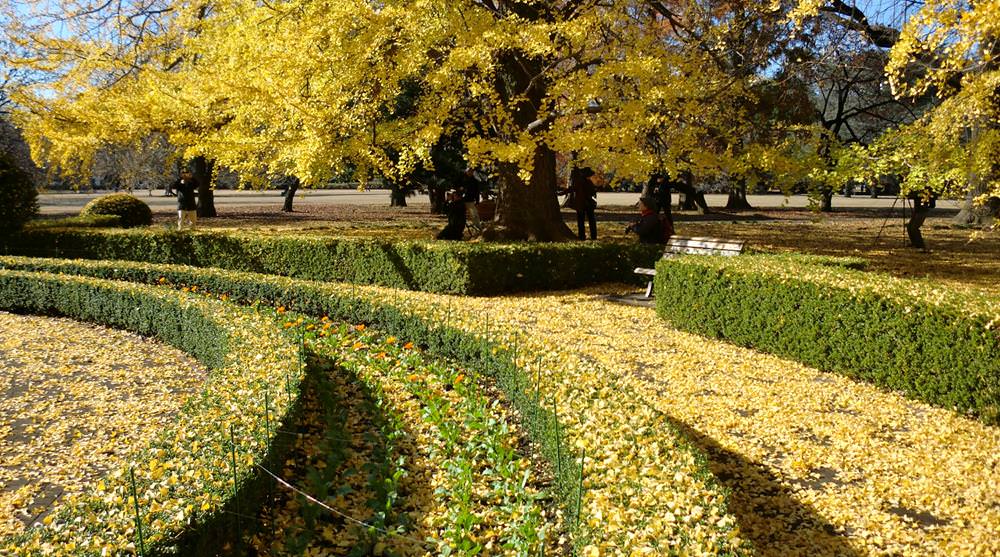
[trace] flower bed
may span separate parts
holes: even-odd
[[[811,366],[861,379],[936,405],[976,415],[986,423],[1000,423],[1000,303],[993,294],[974,288],[941,287],[926,281],[897,279],[886,275],[856,271],[825,258],[782,255],[751,255],[736,257],[683,257],[662,261],[656,266],[657,313],[676,327],[798,360]]]
[[[47,517],[47,524],[0,544],[4,554],[99,554],[194,552],[196,548],[230,529],[231,516],[224,512],[232,505],[253,505],[255,466],[277,456],[264,424],[269,420],[279,421],[290,412],[302,374],[296,357],[298,345],[283,334],[272,320],[245,309],[178,292],[88,278],[0,270],[0,308],[17,312],[70,316],[156,337],[193,355],[213,370],[202,392],[190,399],[173,425],[166,428],[149,446],[131,448],[127,466],[112,471],[93,489],[64,501],[59,511]]]
[[[431,353],[451,357],[493,378],[526,422],[525,427],[555,471],[556,487],[566,518],[575,529],[573,540],[583,554],[655,554],[667,547],[693,554],[743,554],[748,548],[726,507],[726,494],[710,473],[704,458],[670,422],[667,416],[648,405],[625,381],[594,363],[567,357],[568,352],[552,339],[517,336],[514,331],[492,328],[488,316],[466,314],[451,306],[450,298],[422,293],[402,293],[377,287],[325,284],[272,276],[170,265],[153,265],[140,263],[0,258],[0,266],[43,269],[149,283],[193,285],[246,302],[278,302],[305,313],[356,322],[376,323],[388,333],[429,347]]]
[[[297,319],[286,324],[305,332],[316,389],[307,390],[306,404],[314,408],[307,418],[308,432],[286,463],[285,476],[336,511],[307,504],[287,492],[264,511],[265,521],[276,525],[271,534],[263,527],[251,542],[257,555],[379,553],[400,555],[439,554],[469,555],[490,554],[533,555],[559,553],[558,514],[551,511],[548,492],[528,458],[520,454],[516,423],[494,397],[487,396],[476,373],[427,356],[413,344],[374,333],[365,326],[334,325],[330,320]],[[345,520],[341,513],[358,521]]]
[[[551,290],[601,282],[634,280],[632,270],[637,264],[646,265],[657,258],[657,247],[632,243],[506,244],[383,240],[201,231],[189,233],[150,229],[126,230],[55,228],[32,228],[0,246],[0,253],[32,256],[141,261],[155,263],[174,263],[280,275],[313,280],[350,282],[443,293],[487,295],[516,291]]]

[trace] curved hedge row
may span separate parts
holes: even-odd
[[[64,501],[47,526],[32,529],[13,540],[0,541],[0,554],[132,554],[139,544],[129,468],[134,471],[145,554],[192,553],[226,528],[228,506],[254,498],[255,466],[280,456],[264,423],[269,419],[277,423],[290,413],[302,375],[297,354],[298,344],[281,332],[274,320],[246,309],[179,292],[89,278],[0,270],[0,309],[17,312],[67,316],[154,336],[189,353],[214,370],[201,393],[186,402],[173,428],[164,431],[146,448],[134,448],[127,467],[113,471],[91,492]],[[265,416],[265,399],[269,384],[273,390]],[[237,454],[234,486],[233,454]],[[289,396],[276,396],[288,388]]]
[[[437,308],[429,314],[410,310],[406,299],[386,299],[384,293],[350,285],[330,285],[281,277],[182,266],[116,261],[85,261],[0,257],[0,268],[30,269],[101,277],[152,284],[195,285],[200,289],[229,295],[234,301],[279,303],[297,311],[351,322],[376,324],[385,332],[429,347],[432,353],[451,358],[494,378],[523,419],[525,428],[553,469],[556,487],[563,505],[565,519],[578,527],[573,540],[578,549],[587,548],[610,554],[628,554],[650,548],[633,544],[629,536],[613,537],[600,530],[601,516],[591,517],[587,508],[597,508],[620,518],[620,505],[637,505],[634,482],[621,480],[624,455],[600,456],[589,453],[585,457],[594,476],[584,479],[583,456],[566,431],[565,407],[557,418],[553,399],[539,396],[538,383],[533,374],[542,372],[538,364],[518,364],[535,359],[489,328],[472,330],[455,324],[450,309]],[[626,423],[630,432],[608,431],[608,435],[631,440],[627,450],[653,460],[639,460],[638,473],[666,475],[682,486],[689,479],[711,495],[701,503],[704,519],[686,524],[665,522],[658,509],[645,508],[643,530],[655,527],[672,529],[682,547],[696,553],[710,545],[712,554],[737,555],[747,552],[748,543],[738,537],[733,517],[728,514],[725,490],[719,486],[708,467],[707,461],[665,417],[652,409],[643,409],[656,416],[650,424],[636,416],[616,416],[616,424]],[[693,478],[682,477],[667,454],[676,454],[678,460],[696,469]],[[584,406],[600,394],[578,387],[573,397]],[[640,448],[634,444],[637,434],[662,436],[662,441]],[[599,499],[589,501],[583,497],[586,484],[600,492]],[[602,389],[627,389],[608,377]],[[634,396],[634,405],[643,406],[643,401]],[[586,422],[590,417],[578,417],[577,423]],[[646,496],[643,505],[652,504]],[[545,358],[560,356],[546,353]]]
[[[870,382],[932,404],[976,415],[985,423],[1000,423],[1000,302],[994,294],[978,290],[935,285],[925,281],[899,279],[881,274],[861,272],[819,258],[783,255],[746,255],[738,257],[681,257],[659,262],[656,269],[657,314],[678,328],[784,356],[823,370],[833,371]]]
[[[2,253],[30,256],[140,261],[152,263],[169,263],[271,274],[314,280],[371,284],[431,292],[476,295],[492,295],[506,292],[562,289],[609,281],[619,282],[635,280],[631,269],[655,260],[658,251],[655,246],[629,243],[506,244],[414,241],[401,242],[377,239],[211,232],[184,233],[165,230],[86,230],[33,228],[8,241]]]

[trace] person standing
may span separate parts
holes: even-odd
[[[476,177],[473,167],[468,167],[464,172],[461,183],[462,193],[462,198],[467,212],[471,218],[471,224],[474,229],[481,230],[481,224],[477,205],[480,199],[481,187],[479,180]]]
[[[589,167],[575,168],[571,171],[569,179],[569,187],[565,190],[570,194],[569,204],[577,213],[578,237],[581,241],[586,239],[584,225],[585,219],[589,224],[591,240],[596,240],[597,236],[596,218],[595,214],[596,208],[596,197],[597,193],[592,180],[594,173]]]
[[[197,221],[197,210],[196,193],[198,184],[192,173],[188,169],[181,172],[180,179],[175,182],[172,187],[173,191],[176,192],[178,213],[178,230],[182,230],[185,228],[194,228]]]
[[[436,237],[439,240],[463,240],[466,223],[466,208],[459,191],[447,193],[446,213],[448,218],[448,222],[445,228],[440,231]]]

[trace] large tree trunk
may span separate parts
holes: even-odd
[[[1000,220],[1000,198],[994,197],[989,198],[984,206],[975,204],[975,198],[986,192],[984,188],[980,182],[966,194],[966,197],[960,208],[960,212],[955,216],[952,222],[956,225],[963,226],[985,227],[993,224],[996,220]]]
[[[296,177],[290,183],[284,193],[284,200],[282,210],[284,212],[293,212],[294,197],[300,185],[300,180]]]
[[[570,239],[575,237],[562,218],[557,195],[556,162],[555,152],[543,145],[536,149],[534,160],[534,170],[530,182],[526,184],[518,177],[516,168],[512,165],[503,165],[500,173],[500,183],[496,213],[496,222],[501,230],[501,236],[508,239],[529,239],[541,241],[558,241]]]
[[[395,181],[390,183],[390,207],[406,207],[407,203],[406,199],[407,195],[407,189],[404,184]]]
[[[430,202],[430,210],[432,214],[444,214],[445,210],[446,192],[446,188],[435,185],[432,185],[427,188],[428,197]]]
[[[529,130],[538,138],[533,158],[534,165],[532,175],[527,184],[519,177],[515,166],[510,164],[500,165],[500,179],[495,219],[497,225],[495,234],[483,236],[514,239],[531,239],[539,241],[561,241],[576,238],[563,221],[558,201],[555,153],[544,142],[540,137],[548,128],[548,124],[535,125],[538,115],[538,108],[542,106],[548,83],[542,75],[545,65],[543,60],[523,57],[514,53],[501,57],[502,68],[496,80],[496,90],[505,102],[515,102],[512,119],[520,130]],[[525,5],[525,9],[532,11],[533,7]]]
[[[827,188],[820,192],[820,212],[832,212],[832,203],[833,191]]]
[[[209,160],[202,156],[199,156],[192,160],[193,172],[198,184],[197,216],[200,218],[211,217],[216,217],[217,214],[214,203],[214,191],[212,188],[212,175],[214,164],[214,160]]]
[[[744,210],[752,210],[753,208],[747,198],[747,187],[745,181],[741,180],[738,185],[731,187],[729,193],[726,208],[728,210],[735,210],[739,211]]]

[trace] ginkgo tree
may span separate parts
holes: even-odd
[[[823,11],[833,11],[844,15],[857,28],[879,46],[891,47],[886,72],[894,94],[899,98],[935,97],[938,102],[914,121],[893,129],[865,148],[858,146],[841,151],[841,173],[845,178],[891,174],[900,176],[902,193],[917,198],[941,197],[966,198],[966,203],[956,219],[963,223],[984,224],[1000,213],[1000,85],[1000,1],[930,0],[923,2],[899,32],[869,22],[862,12],[838,1],[806,0],[793,10],[792,17],[799,21]]]
[[[293,174],[309,187],[349,167],[361,174],[378,174],[397,180],[419,167],[432,167],[431,150],[445,137],[460,137],[469,165],[493,168],[499,178],[498,221],[509,236],[549,240],[569,236],[558,214],[555,152],[573,153],[574,163],[611,171],[620,178],[640,179],[657,169],[675,174],[687,170],[738,175],[746,165],[751,121],[744,107],[751,106],[753,72],[732,72],[725,35],[733,24],[729,2],[565,2],[466,0],[457,2],[398,0],[384,2],[295,0],[275,3],[229,0],[209,3],[172,2],[163,7],[155,29],[130,42],[131,50],[116,49],[97,38],[34,37],[42,51],[62,53],[60,78],[21,92],[22,124],[39,157],[69,169],[88,159],[102,143],[133,143],[153,132],[160,133],[187,156],[204,155],[250,179],[269,173]],[[742,4],[738,7],[743,20],[780,18],[784,8],[779,4]],[[52,56],[26,61],[39,68],[51,63]],[[404,93],[413,99],[405,111],[396,110]]]

